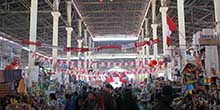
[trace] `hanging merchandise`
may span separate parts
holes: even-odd
[[[17,91],[17,92],[21,94],[25,94],[26,93],[25,82],[23,78],[21,79],[20,79],[18,84]]]

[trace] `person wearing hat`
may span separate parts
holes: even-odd
[[[112,95],[114,89],[112,85],[110,84],[106,84],[105,86],[104,101],[104,110],[117,110],[117,105],[115,100],[113,96]]]
[[[177,97],[174,92],[172,86],[164,86],[162,89],[161,97],[160,95],[158,98],[158,100],[155,105],[154,105],[152,110],[174,110],[171,105],[172,104],[172,100]]]

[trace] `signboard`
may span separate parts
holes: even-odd
[[[206,38],[199,38],[199,41],[200,45],[215,45],[220,44],[220,38],[218,37],[210,37]]]

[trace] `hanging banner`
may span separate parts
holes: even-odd
[[[121,45],[111,45],[107,46],[98,46],[94,49],[97,51],[104,49],[120,49],[121,51]]]
[[[78,52],[85,52],[89,51],[89,48],[77,48],[69,47],[65,47],[64,50],[66,52],[71,52],[69,51]]]
[[[21,40],[21,43],[27,45],[32,45],[41,46],[41,42],[35,42],[27,40]]]

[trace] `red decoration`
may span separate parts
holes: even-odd
[[[12,70],[13,69],[12,65],[7,65],[5,68],[5,70]]]
[[[50,64],[53,64],[53,59],[50,59]]]
[[[66,61],[64,59],[63,62],[64,66],[66,63]]]
[[[152,61],[151,59],[151,62],[153,65],[157,65],[157,60],[153,59]]]
[[[32,58],[36,57],[35,56],[35,54],[32,54]]]
[[[136,61],[134,61],[133,65],[134,63],[134,67],[136,67]]]
[[[71,52],[69,51],[78,52],[85,52],[89,51],[89,48],[77,48],[69,47],[65,47],[63,50],[66,52]]]
[[[31,45],[41,46],[41,42],[35,42],[27,40],[21,40],[21,42],[22,44]]]
[[[58,61],[56,62],[58,65],[62,63],[61,62],[60,60],[56,60]]]
[[[119,62],[116,62],[116,66],[119,66]]]
[[[68,63],[70,67],[72,64],[72,62],[70,61]]]
[[[107,66],[107,61],[104,61],[104,65]]]
[[[148,63],[149,68],[150,67],[154,67],[154,63],[153,65],[151,61],[150,63]]]
[[[130,61],[127,62],[128,66],[130,66]]]
[[[87,64],[88,67],[89,65],[89,61],[88,60],[86,64]]]
[[[20,64],[14,63],[12,63],[11,67],[12,65],[12,69],[18,69],[19,65]]]
[[[124,68],[125,64],[124,61],[123,63],[122,61],[121,66],[123,66]]]
[[[113,62],[110,62],[110,66],[113,66]]]
[[[141,47],[146,45],[150,45],[149,46],[153,44],[159,43],[160,41],[159,37],[158,39],[154,39],[152,42],[152,40],[148,41],[146,40],[142,42],[137,42],[135,43],[135,47]]]
[[[108,46],[97,46],[95,49],[98,51],[104,49],[112,49],[110,48],[117,49],[121,49],[121,45],[112,45]]]
[[[110,83],[113,82],[114,82],[114,80],[112,76],[108,77],[110,78],[107,77],[106,82]]]
[[[125,83],[127,82],[125,73],[123,73],[125,72],[121,73],[120,78],[119,76],[120,82]]]
[[[161,60],[160,62],[159,60],[159,65],[163,65],[164,63],[165,62]]]
[[[78,62],[79,61],[75,61],[74,64],[74,66],[77,66]]]

